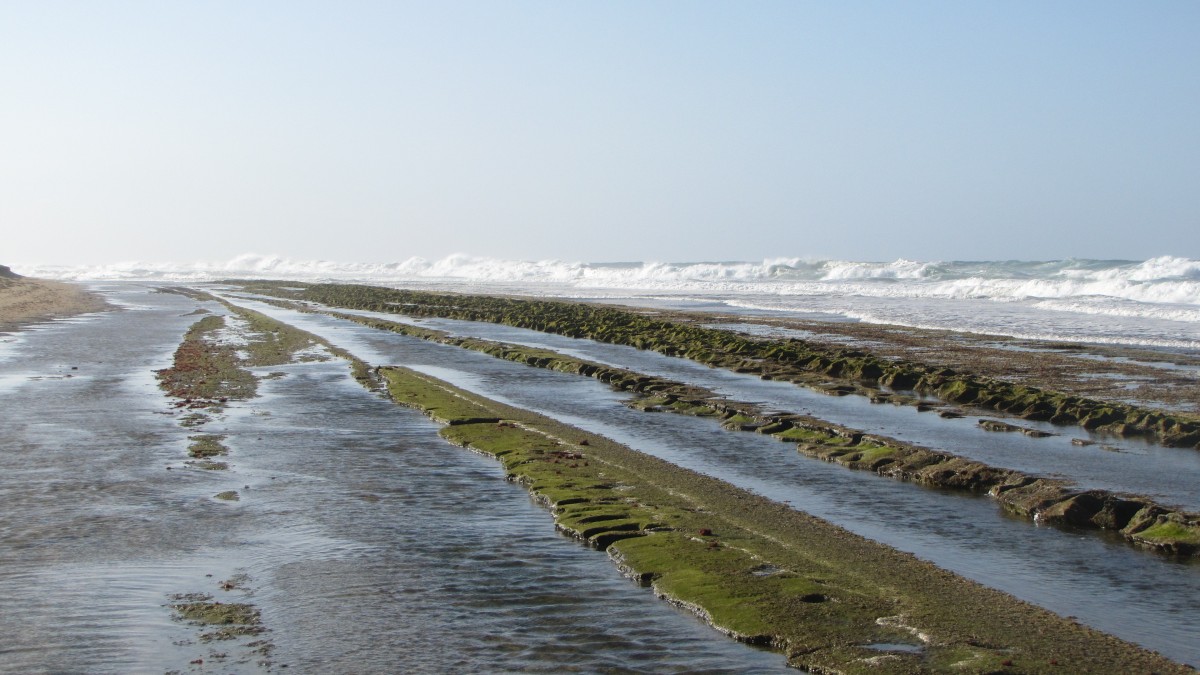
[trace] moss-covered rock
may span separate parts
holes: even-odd
[[[342,284],[310,284],[255,282],[246,286],[257,292],[340,307],[378,311],[400,311],[413,316],[435,316],[475,321],[486,321],[647,349],[686,357],[712,366],[761,373],[771,378],[811,385],[809,376],[816,373],[849,381],[825,390],[836,395],[869,392],[862,385],[934,394],[952,402],[1007,412],[1034,420],[1049,420],[1122,435],[1144,435],[1175,447],[1200,447],[1200,418],[1181,414],[1159,413],[1170,425],[1146,422],[1148,411],[1125,405],[1101,402],[909,361],[884,359],[859,349],[847,349],[793,339],[746,338],[723,330],[670,320],[661,316],[597,304],[435,293]]]
[[[450,441],[500,459],[511,479],[527,486],[539,501],[551,507],[558,529],[607,551],[627,575],[653,587],[660,597],[696,613],[731,637],[784,651],[793,666],[817,672],[985,672],[1019,662],[1024,673],[1060,673],[1059,661],[1082,672],[1123,671],[1187,672],[1184,667],[936,568],[928,564],[722,482],[629,450],[608,440],[531,413],[492,402],[406,368],[386,368],[381,370],[398,402],[431,412],[436,407],[449,425],[441,432]],[[880,661],[873,644],[912,640],[920,635],[920,649]],[[857,461],[886,458],[894,449],[868,441],[854,451]],[[498,422],[473,421],[481,409]],[[469,406],[441,405],[447,399],[462,399]]]
[[[705,389],[560,354],[554,351],[451,335],[445,332],[351,314],[333,312],[334,316],[378,328],[465,348],[532,366],[589,376],[636,395],[627,405],[646,411],[720,417],[724,429],[768,434],[795,444],[803,454],[851,468],[935,487],[990,493],[1010,512],[1046,523],[1120,530],[1129,538],[1130,530],[1118,524],[1127,521],[1133,504],[1154,506],[1151,500],[1138,497],[1125,500],[1106,492],[1094,491],[1102,506],[1085,516],[1081,515],[1088,498],[1067,503],[1078,491],[1062,480],[1041,479],[891,439],[873,436],[807,416],[764,413],[752,404],[726,400]],[[987,380],[974,380],[950,369],[931,369],[921,377],[944,397],[974,399],[976,405],[985,396],[992,407],[1015,410],[1034,418],[1086,403],[1085,399]],[[453,399],[423,403],[435,418],[450,424],[499,421],[475,413],[445,414],[439,408],[460,403]],[[1019,432],[1032,437],[1050,436],[1049,432],[985,418],[978,423],[984,429],[1001,432]],[[809,386],[840,396],[857,391],[857,386],[797,376]],[[672,324],[672,329],[642,343],[646,348],[657,348],[675,334],[695,338],[694,327]],[[1127,416],[1127,422],[1172,429],[1176,424],[1159,413]],[[795,340],[762,351],[783,360],[802,360]],[[879,400],[934,409],[917,398],[886,393]],[[835,356],[857,362],[866,355],[854,350],[840,350]],[[739,353],[758,350],[753,341],[739,340],[734,344]],[[627,319],[625,325],[635,324],[637,319]],[[1194,514],[1178,514],[1186,520]]]

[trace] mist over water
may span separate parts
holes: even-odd
[[[462,255],[431,261],[419,257],[391,263],[371,263],[294,260],[273,256],[243,255],[221,263],[125,263],[93,267],[13,266],[21,274],[68,280],[127,280],[208,281],[230,278],[265,278],[315,282],[330,281],[454,291],[565,297],[723,311],[760,313],[957,330],[1030,339],[1150,346],[1176,350],[1200,350],[1200,260],[1167,256],[1141,261],[1110,260],[921,262],[917,261],[867,262],[782,258],[753,262],[662,263],[658,262],[592,263],[553,260],[521,261]]]

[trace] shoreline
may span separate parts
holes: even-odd
[[[771,645],[796,666],[827,672],[1003,671],[1059,673],[1064,668],[1098,672],[1108,667],[1126,671],[1195,672],[1184,664],[1016,598],[723,481],[635,451],[603,437],[404,369],[361,362],[294,324],[192,289],[157,289],[223,304],[240,318],[225,326],[251,337],[248,345],[228,341],[209,309],[192,311],[195,322],[176,350],[173,370],[188,378],[158,380],[171,412],[193,442],[166,468],[217,469],[198,462],[230,459],[230,473],[207,473],[205,502],[224,508],[240,499],[243,480],[236,465],[255,447],[249,437],[224,444],[224,429],[203,434],[197,427],[245,389],[232,388],[234,367],[304,362],[312,357],[315,342],[348,361],[352,377],[369,390],[383,378],[394,402],[417,408],[446,425],[440,434],[445,441],[497,458],[509,476],[549,509],[557,529],[608,553],[620,571],[650,588],[654,594],[701,617],[722,632],[748,642]],[[182,598],[165,605],[190,622],[187,612],[210,609],[211,598]],[[207,342],[219,364],[192,357],[188,336]],[[235,621],[248,636],[261,625],[249,613]],[[201,641],[210,629],[197,624]],[[205,590],[212,582],[195,579]]]
[[[334,307],[391,312],[402,306],[405,314],[495,323],[652,350],[670,356],[682,356],[704,364],[818,388],[873,397],[885,394],[893,400],[919,405],[919,397],[933,397],[948,403],[985,411],[999,411],[1016,417],[1114,434],[1119,437],[1144,437],[1168,447],[1200,448],[1200,414],[1173,411],[1157,406],[1144,407],[1119,400],[1081,396],[1058,386],[1036,387],[1027,381],[946,367],[922,352],[911,359],[877,352],[869,348],[807,339],[757,337],[709,327],[715,315],[697,316],[684,312],[636,311],[616,305],[595,305],[481,295],[432,293],[356,285],[298,284],[288,287],[273,282],[240,282],[242,289],[287,300],[313,301]],[[1034,365],[1043,360],[1040,354],[1029,359]]]
[[[1032,475],[1026,472],[989,466],[983,462],[880,435],[861,432],[813,417],[796,413],[766,412],[756,404],[727,400],[702,387],[569,356],[548,349],[518,347],[479,338],[456,337],[442,331],[329,311],[328,316],[488,354],[494,357],[597,379],[636,396],[629,407],[647,412],[663,412],[720,418],[724,429],[770,435],[782,441],[796,443],[800,453],[857,470],[867,470],[890,478],[916,482],[927,486],[991,496],[1009,513],[1041,523],[1117,533],[1132,545],[1156,552],[1188,557],[1196,555],[1200,538],[1200,514],[1156,501],[1148,496],[1081,487],[1066,479]],[[988,420],[1002,431],[1031,431],[1002,421]],[[1173,536],[1160,536],[1168,528]]]
[[[877,434],[865,433],[811,416],[784,412],[766,412],[755,404],[725,399],[704,388],[582,359],[543,348],[519,347],[480,338],[454,336],[444,331],[328,310],[322,313],[359,324],[487,354],[494,357],[597,379],[637,397],[628,407],[649,412],[666,412],[720,418],[725,430],[761,433],[797,444],[797,452],[851,469],[871,471],[880,475],[942,489],[989,495],[1007,512],[1037,523],[1115,533],[1130,544],[1150,551],[1192,558],[1200,551],[1200,514],[1161,502],[1145,495],[1080,486],[1069,480],[991,466],[986,463]],[[1033,430],[994,420],[982,420],[999,431],[1038,433]],[[305,312],[318,311],[312,307],[276,300],[269,303]]]
[[[1029,673],[1058,672],[1062,667],[1184,673],[1195,671],[1160,654],[1058,615],[812,516],[721,481],[644,454],[606,438],[524,409],[506,405],[400,366],[377,365],[367,377],[356,377],[364,366],[349,353],[330,353],[348,360],[353,378],[370,390],[378,377],[393,403],[418,409],[443,426],[439,434],[446,442],[489,456],[503,464],[508,479],[521,485],[550,512],[555,529],[608,554],[619,571],[666,601],[695,614],[722,634],[781,653],[792,666],[817,672],[997,672],[1015,668]],[[256,337],[236,358],[228,346],[213,341],[216,317],[201,315],[181,343],[174,368],[160,373],[160,385],[185,428],[195,428],[188,420],[221,409],[225,402],[254,392],[220,388],[235,367],[292,362],[310,345],[327,341],[294,325],[200,292],[184,292],[188,296],[220,302],[248,323],[244,328]],[[236,605],[250,617],[234,623],[235,638],[261,631],[253,604]],[[177,613],[212,610],[208,600],[170,605]],[[236,360],[224,366],[189,357],[188,343],[217,361]],[[188,454],[206,439],[221,451],[221,438],[200,434]],[[240,500],[238,489],[211,496],[226,503]],[[176,382],[167,371],[192,378]],[[200,617],[198,630],[210,630]]]
[[[93,312],[109,310],[112,306],[101,297],[74,284],[12,275],[0,277],[0,333],[16,331],[35,323]]]
[[[491,400],[401,366],[382,367],[394,402],[416,408],[444,426],[440,435],[451,443],[493,457],[504,465],[509,479],[522,485],[553,514],[558,529],[608,553],[624,574],[653,590],[658,597],[695,613],[719,631],[741,641],[768,646],[785,654],[791,666],[816,672],[913,672],[936,671],[1002,672],[1017,666],[1023,672],[1054,672],[1062,668],[1193,672],[1191,668],[983,585],[799,511],[538,414]],[[872,648],[876,642],[901,643],[910,647],[896,652]]]
[[[787,332],[796,330],[798,339],[834,349],[860,349],[886,359],[912,361],[1031,386],[1114,403],[1131,404],[1164,412],[1200,416],[1200,350],[1062,340],[1048,340],[950,329],[848,320],[828,320],[791,316],[775,311],[747,311],[678,309],[651,304],[563,295],[524,295],[508,292],[494,293],[486,289],[423,291],[415,287],[379,286],[386,289],[468,296],[482,296],[521,301],[589,305],[698,325],[714,325],[752,337],[788,338]],[[334,285],[342,282],[299,282],[295,285]],[[761,331],[776,331],[775,336]]]

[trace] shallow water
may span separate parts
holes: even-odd
[[[262,397],[232,406],[219,418],[195,431],[179,427],[150,371],[166,366],[197,305],[193,300],[124,285],[104,289],[132,308],[50,325],[0,343],[0,551],[0,672],[160,672],[171,669],[252,672],[272,669],[243,641],[198,643],[198,628],[171,620],[169,594],[207,592],[226,602],[249,602],[261,609],[274,664],[309,672],[489,671],[735,672],[783,670],[783,657],[734,643],[622,577],[604,555],[554,533],[550,516],[531,502],[524,488],[505,482],[498,463],[444,443],[429,420],[362,390],[341,361],[270,368],[287,375],[261,383]],[[188,435],[226,432],[231,471],[201,471],[184,465]],[[223,502],[212,497],[227,489],[239,492],[240,502]],[[238,589],[222,591],[217,583],[244,574]]]
[[[687,359],[665,356],[656,352],[496,324],[435,318],[403,321],[456,334],[549,349],[580,358],[702,386],[731,399],[757,403],[771,410],[812,415],[841,425],[964,456],[997,467],[1012,469],[1034,475],[1063,477],[1085,488],[1146,495],[1162,504],[1200,511],[1200,453],[1190,448],[1167,448],[1139,439],[1126,439],[1090,432],[1078,427],[1066,427],[974,411],[961,418],[942,418],[935,412],[918,412],[915,407],[873,403],[861,396],[832,396],[784,382],[762,380],[754,376],[711,367]],[[979,419],[1007,419],[1010,423],[1055,434],[1049,437],[1033,438],[1022,434],[984,431],[978,424]],[[396,320],[396,315],[372,312],[348,312]],[[1090,440],[1096,445],[1081,446],[1071,443],[1074,438]]]
[[[1200,597],[1200,564],[1174,561],[1131,548],[1125,542],[1095,533],[1037,527],[1026,521],[1005,517],[988,498],[932,490],[800,456],[789,445],[761,435],[725,432],[713,421],[666,414],[641,413],[618,404],[627,397],[592,379],[529,367],[461,349],[439,345],[319,315],[303,314],[250,302],[246,304],[325,337],[374,364],[404,364],[493,398],[538,411],[605,435],[649,453],[780,500],[870,538],[879,540],[996,588],[1183,661],[1200,662],[1200,616],[1193,610]]]
[[[292,368],[302,372],[271,383],[260,404],[270,416],[236,415],[226,427],[235,438],[261,434],[272,442],[269,456],[256,449],[248,467],[280,477],[251,495],[270,504],[274,515],[266,524],[281,540],[303,540],[310,529],[345,540],[339,555],[298,556],[266,549],[262,562],[270,571],[261,599],[277,645],[302,672],[431,670],[502,671],[620,670],[646,672],[739,670],[743,663],[762,671],[782,668],[782,658],[730,642],[620,577],[605,556],[555,534],[548,513],[532,504],[523,488],[503,481],[498,463],[449,445],[436,436],[437,426],[419,414],[370,395],[348,377],[344,363]]]

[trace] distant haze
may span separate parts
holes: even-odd
[[[762,260],[781,256],[846,260],[999,260],[1200,258],[1200,2],[752,2],[53,2],[0,4],[0,258],[4,264],[104,264],[125,261],[226,261],[248,250],[307,260],[386,262],[463,253],[504,259],[598,261]]]

